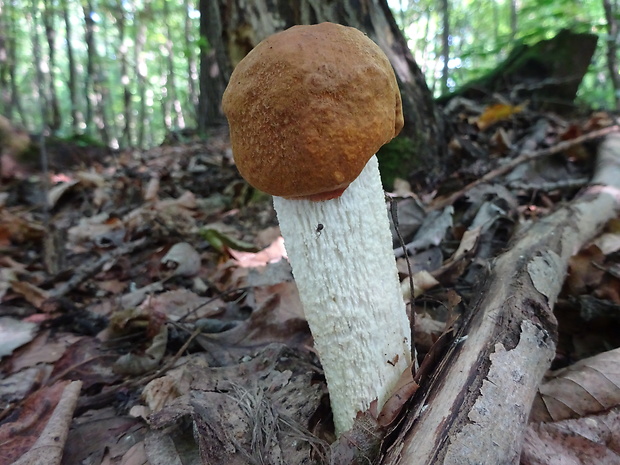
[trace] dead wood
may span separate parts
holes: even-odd
[[[87,262],[75,269],[70,279],[50,292],[50,297],[57,298],[65,295],[74,289],[86,280],[101,270],[105,264],[124,255],[128,255],[142,247],[148,242],[144,237],[135,241],[123,245],[123,246],[103,255],[93,262]]]
[[[541,379],[554,357],[557,325],[553,308],[566,274],[569,258],[580,250],[609,220],[620,214],[620,135],[613,133],[599,146],[596,170],[590,184],[575,200],[541,220],[527,226],[517,236],[509,249],[492,263],[487,281],[481,290],[479,300],[472,304],[437,370],[418,392],[408,416],[394,444],[383,459],[382,464],[515,464],[519,462],[521,445],[531,405]]]
[[[470,183],[461,189],[446,197],[436,199],[432,204],[432,208],[436,210],[442,209],[456,201],[474,188],[481,184],[486,183],[500,176],[508,173],[520,165],[541,158],[560,153],[570,148],[584,143],[619,131],[620,126],[615,125],[600,129],[575,138],[561,142],[549,148],[536,151],[527,151],[522,153],[505,164],[489,172],[480,178]]]

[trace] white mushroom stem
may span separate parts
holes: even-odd
[[[411,337],[410,326],[400,289],[377,159],[373,156],[360,175],[339,198],[325,201],[291,200],[274,196],[274,203],[288,255],[304,309],[327,380],[335,426],[337,434],[350,429],[358,412],[367,410],[373,400],[377,399],[379,411],[389,397],[402,374],[411,364]]]

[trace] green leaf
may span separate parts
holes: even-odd
[[[245,252],[258,252],[259,250],[256,246],[250,243],[233,238],[216,229],[210,228],[202,228],[199,234],[202,238],[206,240],[217,250],[223,252],[226,247]]]

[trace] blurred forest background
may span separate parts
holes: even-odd
[[[0,0],[0,113],[32,133],[47,132],[55,136],[100,142],[112,148],[149,147],[162,143],[168,134],[182,134],[188,128],[199,133],[222,122],[216,108],[218,91],[208,81],[213,78],[214,56],[221,51],[210,35],[214,27],[212,11],[220,7],[217,0]],[[492,69],[519,43],[531,44],[552,37],[563,28],[596,34],[599,38],[596,53],[580,88],[578,102],[585,108],[618,109],[620,82],[616,61],[619,37],[617,0],[389,0],[389,6],[434,97],[445,94]],[[255,16],[270,20],[269,12],[254,12]]]

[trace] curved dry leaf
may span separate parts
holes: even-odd
[[[47,198],[48,206],[51,208],[55,207],[55,206],[62,196],[72,188],[78,184],[79,184],[79,180],[72,180],[60,183],[54,186],[48,191]]]
[[[525,434],[520,465],[545,465],[550,464],[583,465],[616,465],[620,463],[620,445],[618,441],[620,434],[620,410],[614,409],[604,414],[585,417],[575,420],[568,420],[552,423],[531,424]]]
[[[196,275],[200,272],[201,264],[201,259],[200,255],[191,244],[184,242],[180,242],[173,245],[165,256],[161,259],[161,263],[165,268],[173,270],[172,274],[178,276],[191,277]]]
[[[50,298],[49,292],[40,288],[35,285],[25,281],[14,280],[10,282],[13,291],[22,296],[27,301],[37,309],[42,310],[45,302]]]
[[[537,394],[530,417],[530,421],[557,421],[572,418],[576,418],[600,412],[616,406],[620,404],[620,349],[615,349],[590,358],[584,359],[567,368],[552,373],[551,378],[541,385]]]
[[[34,337],[37,326],[35,323],[20,320],[10,317],[4,317],[0,317],[0,358],[11,354],[16,349],[31,341]]]
[[[422,270],[414,274],[413,278],[414,288],[414,297],[417,297],[440,284],[434,276],[427,271]],[[406,300],[411,298],[410,280],[406,279],[401,282],[400,286],[403,297]]]
[[[228,248],[228,252],[236,261],[239,266],[252,268],[256,267],[265,266],[271,263],[277,263],[283,258],[288,258],[284,246],[284,240],[280,235],[272,244],[260,251],[255,253],[239,251],[232,248]]]
[[[156,368],[160,363],[165,353],[167,346],[168,330],[166,325],[162,325],[158,334],[153,338],[150,346],[145,350],[143,356],[132,352],[125,354],[118,358],[114,364],[113,369],[115,373],[127,375],[140,375]]]
[[[378,416],[377,419],[378,424],[385,427],[390,425],[397,418],[406,402],[415,394],[419,386],[413,379],[412,365],[411,363],[403,373],[393,391],[391,396],[386,402]]]

